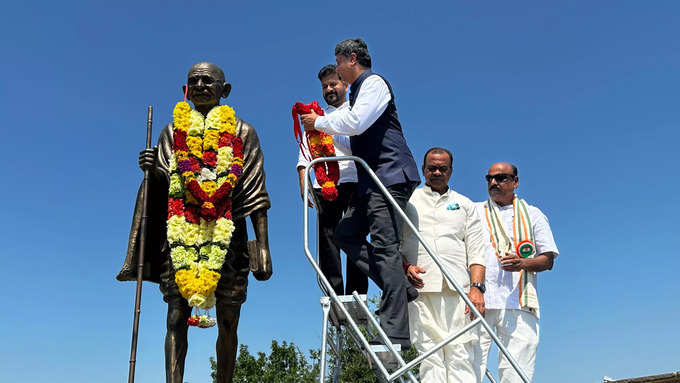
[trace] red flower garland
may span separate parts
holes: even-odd
[[[314,164],[314,173],[317,181],[322,188],[322,194],[323,198],[329,201],[335,200],[338,195],[337,186],[339,179],[339,166],[337,161],[330,161],[328,162],[319,162]],[[331,136],[325,133],[318,131],[306,132],[306,136],[312,158],[310,159],[315,159],[321,157],[335,157],[335,152]],[[292,115],[294,122],[294,133],[299,146],[304,156],[308,159],[303,148],[303,138],[298,115],[308,114],[313,111],[320,116],[324,115],[323,109],[315,101],[309,104],[295,103],[292,109]]]
[[[213,221],[227,212],[230,216],[231,200],[224,201],[235,185],[236,181],[241,175],[243,163],[243,149],[242,140],[238,137],[233,136],[227,132],[220,132],[219,143],[220,147],[232,145],[233,155],[232,167],[228,176],[228,180],[221,185],[214,193],[210,194],[203,189],[194,176],[185,181],[185,187],[200,204],[200,216],[209,221]],[[173,150],[187,150],[186,138],[187,138],[186,132],[177,129],[173,130],[174,137],[173,146]],[[201,169],[201,165],[196,157],[190,156],[187,164],[178,164],[182,173],[188,169],[197,174]],[[205,151],[202,156],[202,161],[213,167],[217,160],[216,153]],[[229,210],[225,212],[225,202],[228,206]]]

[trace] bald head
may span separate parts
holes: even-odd
[[[502,172],[507,174],[511,174],[515,176],[519,175],[518,174],[518,171],[516,166],[508,162],[499,162],[492,164],[490,168],[489,169],[489,173],[490,175],[492,170],[497,170],[498,172]]]
[[[486,176],[487,184],[489,195],[495,202],[501,206],[512,204],[514,197],[514,191],[518,186],[517,167],[507,162],[499,162],[492,164]]]
[[[193,65],[189,71],[187,77],[187,83],[188,87],[187,94],[187,98],[191,100],[197,110],[205,116],[215,106],[219,105],[221,98],[227,98],[231,89],[231,85],[225,81],[224,73],[220,67],[213,63],[207,62],[200,62]]]
[[[188,77],[192,77],[192,74],[199,73],[210,73],[214,76],[217,81],[221,82],[225,82],[225,77],[224,73],[220,67],[213,63],[209,62],[200,62],[193,65],[190,69],[188,73]]]

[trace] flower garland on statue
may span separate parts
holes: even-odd
[[[202,328],[207,328],[215,326],[216,322],[215,318],[213,318],[207,315],[198,315],[198,314],[189,318],[187,322],[189,326],[194,326]]]
[[[323,198],[329,201],[335,200],[338,196],[338,192],[336,187],[339,180],[339,166],[337,161],[332,161],[328,162],[318,162],[313,165],[315,177],[317,181],[322,188],[322,194]],[[308,131],[306,135],[309,145],[312,160],[321,157],[335,157],[335,151],[332,136],[320,131]],[[315,101],[306,105],[299,102],[294,105],[292,109],[292,114],[294,122],[294,132],[299,146],[303,154],[307,157],[303,148],[303,139],[299,121],[298,115],[307,114],[313,111],[321,116],[325,115],[323,109]]]
[[[170,255],[180,293],[188,302],[190,306],[207,310],[216,304],[215,291],[234,228],[232,220],[230,194],[242,172],[243,163],[242,140],[236,136],[236,122],[234,110],[226,105],[214,107],[205,118],[183,100],[175,106],[173,113],[173,153],[170,163],[170,181],[168,199],[167,237],[170,245]]]

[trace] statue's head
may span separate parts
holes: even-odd
[[[199,62],[191,67],[188,73],[187,82],[188,88],[187,95],[187,99],[191,101],[196,109],[209,109],[219,104],[221,98],[227,98],[231,90],[231,85],[225,79],[224,73],[220,67],[215,64],[208,62]],[[185,92],[185,86],[183,86],[181,91]]]

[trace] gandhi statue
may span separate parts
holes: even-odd
[[[249,269],[257,279],[263,281],[271,278],[272,268],[268,240],[267,210],[271,204],[266,190],[263,157],[257,134],[252,126],[237,118],[235,135],[241,138],[243,143],[243,172],[231,193],[232,203],[232,219],[235,227],[215,294],[218,337],[216,345],[217,361],[217,383],[231,382],[233,373],[238,344],[237,333],[241,306],[246,299]],[[139,165],[142,170],[150,169],[147,231],[143,280],[159,283],[163,298],[168,304],[165,350],[166,383],[182,383],[188,343],[187,338],[188,326],[187,321],[192,311],[186,299],[181,296],[175,281],[167,238],[168,192],[173,140],[172,123],[161,131],[157,148],[144,150],[139,154]],[[200,62],[190,68],[186,85],[182,86],[182,91],[193,104],[195,109],[205,117],[212,108],[220,104],[220,99],[227,98],[231,90],[231,84],[226,82],[223,70],[213,63]],[[124,266],[116,278],[121,281],[136,281],[136,268],[139,250],[143,192],[141,186],[137,198]],[[248,242],[245,216],[250,216],[256,240]]]

